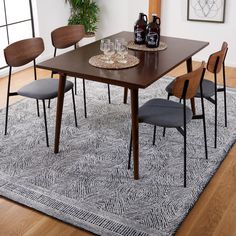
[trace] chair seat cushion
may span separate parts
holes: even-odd
[[[211,81],[204,79],[202,82],[203,93],[203,97],[208,98],[214,96],[215,92],[215,83]],[[195,97],[201,97],[200,88],[199,88]]]
[[[139,109],[139,122],[142,123],[146,123],[155,125],[163,127],[182,127],[184,124],[184,114],[183,112],[184,106],[183,104],[168,100],[164,99],[152,99],[147,102],[142,106]],[[188,123],[192,118],[192,112],[190,108],[186,106],[186,123]]]
[[[210,97],[214,96],[215,93],[214,82],[204,79],[203,79],[202,83],[203,93],[203,97],[209,98]],[[173,80],[172,82],[168,84],[165,90],[168,92],[166,93],[172,94],[172,90],[174,82]],[[199,88],[195,96],[196,97],[201,97],[200,90],[200,88]]]
[[[175,80],[172,81],[172,82],[167,85],[165,89],[168,94],[172,94],[172,90],[173,86]]]
[[[59,81],[60,80],[56,79],[49,78],[47,79],[36,80],[18,90],[17,92],[19,95],[27,97],[41,100],[46,99],[52,99],[58,96],[58,87]],[[65,93],[66,92],[73,88],[73,83],[69,81],[66,81],[65,89]]]

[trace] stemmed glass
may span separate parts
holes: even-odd
[[[119,54],[121,58],[119,59],[118,60],[119,63],[125,63],[123,64],[127,63],[127,59],[125,57],[128,53],[128,51],[127,42],[125,41],[122,42],[117,44],[117,50],[118,56]]]
[[[113,42],[107,42],[109,43],[104,43],[104,53],[107,57],[106,63],[111,64],[115,63],[113,62],[115,61],[111,60],[111,56],[115,54],[115,47]]]
[[[104,49],[104,44],[106,43],[110,43],[110,39],[101,39],[100,44],[100,49],[103,53],[104,54],[105,54]],[[106,55],[104,55],[100,58],[103,60],[107,60],[108,59]]]
[[[118,44],[125,42],[125,39],[123,38],[119,38],[115,39],[115,50],[118,51]]]

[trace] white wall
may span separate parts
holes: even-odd
[[[226,58],[226,63],[227,65],[236,67],[236,23],[235,18],[236,0],[226,0],[225,23],[222,24],[218,23],[196,22],[191,21],[187,21],[187,1],[179,0],[162,0],[161,28],[161,34],[163,35],[186,38],[192,39],[196,39],[204,41],[208,41],[210,45],[195,56],[194,59],[199,61],[203,60],[207,61],[209,54],[220,49],[221,45],[223,41],[228,41],[229,47],[228,54]]]
[[[97,0],[97,2],[100,8],[100,18],[96,35],[97,39],[122,31],[133,31],[133,28],[134,24],[138,17],[139,12],[143,12],[147,14],[148,12],[148,0],[118,0]]]
[[[134,29],[134,25],[137,20],[139,16],[139,13],[142,12],[148,16],[148,12],[149,2],[148,0],[129,0],[127,1],[126,1],[128,5],[127,25],[127,30],[129,31],[133,31]]]
[[[38,29],[36,32],[39,36],[43,38],[45,45],[45,50],[42,56],[41,55],[41,60],[44,59],[52,57],[54,49],[51,43],[51,33],[55,28],[67,25],[68,20],[70,13],[70,9],[69,4],[66,4],[64,0],[36,0],[36,5],[37,9],[33,11],[36,14],[35,19],[39,21],[35,23],[38,25]]]
[[[110,1],[104,0],[97,0],[97,2],[100,8],[100,17],[96,34],[96,38],[99,39],[103,37],[105,37],[123,30],[127,28],[126,26],[127,22],[127,15],[128,11],[126,5],[127,7],[127,0],[118,0],[120,1],[114,0],[108,0]]]

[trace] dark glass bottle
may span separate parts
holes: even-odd
[[[139,13],[139,18],[136,22],[134,28],[134,40],[135,44],[145,44],[146,35],[147,19],[147,15],[146,15],[143,13]]]
[[[159,46],[160,38],[160,19],[156,14],[152,14],[153,19],[151,23],[148,24],[146,31],[146,46],[149,48],[155,48]]]

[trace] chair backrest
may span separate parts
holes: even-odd
[[[220,51],[218,51],[210,55],[208,61],[207,66],[207,70],[213,73],[219,73],[221,71],[222,65],[225,59],[226,54],[228,49],[228,44],[225,42],[223,42],[222,46]]]
[[[29,39],[21,40],[11,44],[7,47],[4,50],[5,59],[8,65],[12,67],[17,67],[22,66],[36,59],[44,50],[44,44],[42,38],[31,38]]]
[[[77,43],[84,37],[85,33],[84,26],[82,25],[67,25],[69,26],[65,26],[55,29],[56,30],[52,31],[51,36],[52,43],[55,48],[57,48],[61,49],[69,47],[76,44]]]
[[[203,79],[205,71],[205,62],[202,62],[201,66],[195,70],[191,72],[181,76],[177,77],[174,82],[172,91],[173,95],[179,98],[191,99],[192,98],[195,96],[200,85],[202,79]],[[186,89],[186,91],[184,91],[186,85],[186,81],[188,81],[188,85]]]

